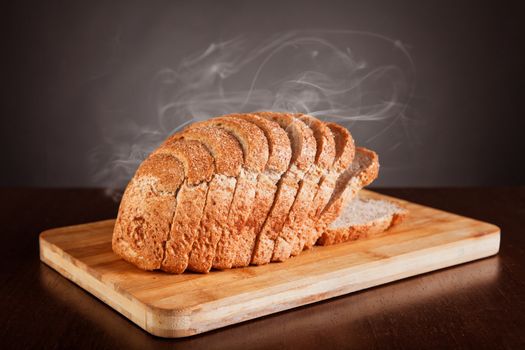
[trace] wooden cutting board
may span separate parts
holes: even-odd
[[[40,256],[42,261],[107,304],[150,333],[162,337],[185,337],[270,314],[412,276],[493,255],[499,251],[500,229],[493,225],[409,202],[394,199],[405,204],[410,211],[409,217],[401,224],[391,229],[387,234],[365,240],[324,247],[317,247],[285,262],[223,271],[213,271],[206,275],[190,273],[171,275],[161,272],[145,272],[118,258],[111,250],[111,239],[114,220],[103,221],[48,230],[40,234]],[[362,197],[395,199],[368,191],[362,191]]]

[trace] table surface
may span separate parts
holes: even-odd
[[[220,349],[362,348],[393,349],[418,348],[523,348],[525,344],[525,220],[525,187],[500,187],[495,188],[397,189],[375,189],[379,192],[496,224],[502,231],[501,251],[497,256],[426,274],[261,318],[189,338],[179,339],[163,339],[149,335],[104,304],[39,261],[38,250],[38,234],[45,229],[111,218],[116,215],[118,205],[100,189],[42,189],[0,188],[0,216],[3,227],[0,249],[1,269],[0,298],[0,348],[56,348],[143,349],[153,347],[163,348]]]

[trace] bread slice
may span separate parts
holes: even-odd
[[[368,185],[377,177],[379,169],[378,157],[376,153],[363,147],[358,147],[352,164],[340,175],[336,183],[335,189],[328,203],[322,212],[320,217],[315,226],[317,240],[328,227],[339,215],[348,202],[355,198],[360,189]]]
[[[391,227],[403,221],[408,214],[408,210],[396,203],[385,200],[363,199],[357,198],[348,203],[337,218],[320,237],[317,244],[322,245],[329,245],[366,238],[383,233]]]
[[[290,230],[289,237],[293,237],[289,245],[285,246],[277,260],[282,261],[292,256],[298,255],[303,249],[305,243],[311,233],[313,227],[315,222],[315,208],[322,206],[323,208],[334,190],[335,183],[331,186],[321,186],[325,177],[329,174],[334,162],[336,154],[336,147],[334,137],[330,129],[325,123],[314,117],[305,115],[300,118],[303,122],[307,124],[312,131],[317,143],[317,149],[315,161],[306,175],[291,212],[295,211],[297,214],[294,224],[289,226],[285,226],[285,230]],[[273,252],[275,256],[277,250]],[[323,198],[327,198],[325,202]]]
[[[324,123],[313,117],[304,115],[298,115],[299,119],[309,127],[316,143],[316,154],[313,163],[305,175],[300,184],[299,190],[282,230],[276,242],[272,258],[272,261],[284,261],[290,257],[294,248],[297,250],[301,244],[300,241],[305,239],[305,232],[309,210],[313,204],[314,197],[319,188],[319,182],[325,172],[327,172],[332,165],[335,154],[335,144],[333,136],[330,130]]]
[[[254,203],[258,176],[264,169],[268,159],[268,142],[262,130],[253,124],[243,120],[231,118],[232,114],[229,118],[225,116],[190,125],[189,129],[202,126],[213,126],[227,131],[238,140],[243,151],[244,163],[239,174],[227,216],[222,218],[222,232],[217,236],[219,241],[215,242],[216,236],[212,242],[202,242],[194,247],[190,256],[190,269],[199,272],[208,272],[213,265],[217,268],[230,268],[237,253],[236,237],[244,225]]]
[[[254,114],[243,114],[234,116],[233,118],[240,118],[256,125],[263,131],[268,141],[269,151],[269,155],[264,172],[260,174],[258,179],[255,200],[255,204],[249,217],[239,235],[236,241],[238,248],[232,267],[236,267],[249,266],[257,235],[260,231],[268,215],[274,201],[277,190],[277,184],[283,173],[287,170],[290,163],[291,155],[291,148],[290,141],[285,131],[275,122],[261,117]]]
[[[282,176],[278,184],[278,189],[274,202],[270,211],[257,238],[252,257],[252,264],[260,265],[268,263],[271,261],[277,239],[287,219],[299,189],[300,183],[314,161],[316,152],[316,142],[312,130],[299,120],[297,115],[284,113],[268,112],[258,112],[257,115],[275,122],[279,124],[286,132],[290,141],[292,154],[289,168]]]
[[[170,229],[176,206],[176,195],[185,178],[184,166],[178,159],[168,154],[152,154],[141,164],[125,190],[119,209],[112,238],[112,247],[114,252],[125,260],[145,270],[154,270],[160,268],[164,257],[164,244],[168,240]]]
[[[205,237],[213,236],[217,231],[217,222],[222,220],[227,214],[232,197],[236,182],[236,178],[240,171],[243,160],[241,147],[236,139],[227,132],[219,128],[207,127],[189,129],[185,132],[172,135],[163,145],[169,145],[181,140],[193,142],[198,142],[204,146],[214,159],[215,173],[211,181],[206,177],[207,182],[203,182],[199,184],[186,184],[181,187],[177,196],[177,210],[171,227],[170,238],[166,244],[166,252],[162,267],[164,271],[175,273],[181,273],[188,267],[189,257],[195,240],[206,241]],[[202,157],[194,152],[187,155],[190,159],[187,167],[194,169],[202,168]],[[219,203],[214,206],[210,203]],[[191,182],[190,177],[186,180]]]
[[[317,241],[318,235],[315,229],[315,224],[319,219],[322,212],[328,203],[335,188],[337,180],[342,173],[351,165],[355,155],[355,146],[354,141],[349,131],[344,127],[335,123],[326,123],[333,135],[335,143],[335,150],[336,152],[333,164],[329,172],[322,179],[318,190],[314,199],[314,204],[311,208],[305,225],[307,229],[306,233],[306,237],[300,250],[311,248]],[[297,255],[297,249],[291,253]]]
[[[185,172],[185,180],[177,194],[177,205],[170,229],[170,233],[165,244],[165,251],[161,269],[168,272],[182,273],[187,266],[188,254],[191,249],[201,218],[207,194],[208,184],[215,172],[214,159],[205,146],[198,141],[170,138],[152,154],[169,154],[179,159],[184,166]]]

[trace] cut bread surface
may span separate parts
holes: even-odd
[[[348,203],[344,208],[337,219],[332,223],[319,239],[318,245],[331,245],[353,240],[362,239],[383,233],[391,227],[401,222],[408,215],[408,211],[400,205],[391,201],[383,200],[366,199],[356,198]]]

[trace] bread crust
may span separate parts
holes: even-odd
[[[356,156],[352,164],[339,177],[337,181],[335,190],[326,206],[323,210],[320,217],[315,226],[316,234],[318,238],[339,215],[342,209],[346,206],[349,201],[355,198],[360,189],[370,184],[378,176],[379,166],[378,155],[374,152],[362,147],[356,147]]]
[[[212,155],[214,159],[216,173],[231,177],[237,177],[243,165],[243,152],[237,139],[225,130],[211,126],[194,126],[196,127],[186,129],[181,133],[174,134],[169,138],[176,140],[184,139],[198,141],[204,145]]]
[[[277,123],[286,131],[291,144],[292,154],[289,167],[282,177],[278,185],[277,194],[269,214],[257,238],[252,257],[252,264],[259,265],[269,263],[272,259],[275,249],[277,239],[282,233],[283,227],[288,219],[302,180],[315,159],[316,151],[316,142],[311,129],[299,119],[299,115],[286,113],[268,112],[257,112],[257,115]],[[290,220],[295,220],[294,211]]]
[[[188,270],[203,273],[208,273],[211,269],[217,245],[224,232],[229,210],[232,203],[237,182],[238,181],[234,178],[218,174],[210,181],[204,212],[202,217],[198,239],[194,241],[190,255],[188,265]]]
[[[331,122],[325,123],[328,128],[329,127],[333,134],[336,148],[336,153],[333,165],[333,168],[335,172],[341,173],[347,169],[351,164],[355,156],[356,149],[354,140],[351,134],[348,129],[338,124]]]
[[[268,160],[269,152],[268,142],[262,130],[255,125],[240,118],[234,119],[242,114],[230,114],[195,123],[187,127],[184,131],[202,127],[211,127],[220,128],[228,132],[237,139],[241,146],[243,152],[244,162],[244,168],[250,171],[259,173],[263,171]]]
[[[184,165],[185,179],[177,194],[177,204],[175,214],[172,221],[168,238],[165,244],[165,251],[161,269],[167,272],[176,273],[183,273],[187,266],[189,255],[195,240],[198,236],[199,226],[207,196],[208,184],[215,172],[215,162],[207,147],[198,141],[182,137],[170,137],[152,154],[166,154],[174,156]]]
[[[232,265],[234,267],[239,267],[248,266],[250,263],[257,235],[259,234],[274,201],[277,190],[277,184],[283,174],[288,168],[291,157],[291,150],[290,141],[285,131],[275,122],[258,116],[254,114],[235,115],[233,118],[240,118],[256,125],[263,131],[268,141],[269,151],[269,157],[264,172],[259,175],[255,198],[255,203],[249,216],[237,239],[237,253]]]
[[[227,117],[242,119],[254,124],[262,130],[268,141],[268,147],[269,151],[268,160],[266,164],[265,171],[274,173],[281,176],[288,168],[292,154],[290,141],[285,131],[275,121],[263,118],[255,113],[251,113],[249,114],[240,114],[230,115]]]
[[[300,212],[301,216],[290,229],[296,232],[296,237],[291,243],[291,250],[281,257],[285,259],[290,256],[296,256],[302,251],[306,242],[312,234],[313,228],[316,220],[315,215],[317,208],[325,206],[330,196],[334,190],[335,184],[328,186],[328,181],[324,181],[329,175],[334,163],[336,154],[336,148],[335,139],[330,128],[323,122],[316,118],[304,115],[300,119],[307,124],[313,132],[315,138],[317,143],[317,149],[316,158],[314,164],[310,169],[305,179],[305,184],[302,189],[306,195],[304,201],[304,211]]]
[[[228,214],[238,177],[244,162],[242,149],[237,139],[228,132],[220,128],[202,125],[187,129],[183,133],[174,135],[174,137],[195,140],[201,142],[209,151],[215,159],[216,173],[209,184],[206,199],[197,231],[188,258],[187,269],[197,272],[209,272],[209,262],[213,257],[212,251],[216,245],[222,234],[224,221]],[[196,198],[188,198],[190,202]],[[196,207],[200,203],[192,203]]]
[[[230,132],[239,142],[243,151],[244,163],[237,180],[233,197],[226,219],[223,226],[222,232],[213,252],[211,248],[204,252],[198,252],[195,248],[191,255],[198,254],[205,259],[201,261],[200,272],[208,272],[212,267],[220,269],[231,268],[239,247],[236,245],[236,240],[243,227],[254,204],[258,176],[265,168],[269,153],[268,141],[262,130],[254,124],[241,119],[235,119],[236,114],[232,114],[195,124],[191,127],[202,125],[218,127]]]
[[[185,173],[186,182],[190,185],[197,185],[204,181],[209,182],[214,174],[215,170],[214,160],[207,148],[198,141],[181,139],[169,139],[153,152],[152,155],[165,154],[175,157],[183,164]]]
[[[125,190],[120,206],[112,238],[112,247],[114,252],[125,260],[145,270],[154,270],[160,268],[164,255],[164,245],[168,239],[171,225],[177,204],[176,197],[178,191],[184,180],[184,165],[176,158],[167,154],[155,154],[148,157],[140,166]]]

